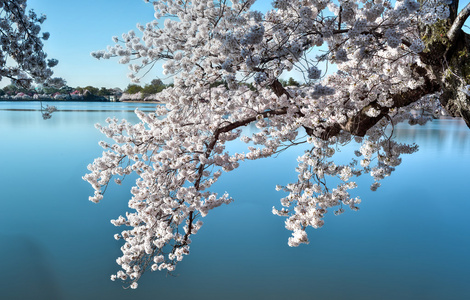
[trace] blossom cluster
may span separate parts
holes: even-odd
[[[46,84],[50,81],[53,74],[51,69],[59,62],[55,59],[47,59],[47,55],[43,50],[43,40],[47,40],[50,35],[47,31],[41,34],[41,25],[47,18],[43,15],[39,16],[32,10],[28,12],[26,9],[26,0],[2,0],[0,3],[0,45],[1,49],[0,58],[0,79],[5,78],[11,79],[15,83],[28,88],[33,81]],[[7,59],[10,57],[13,61]]]
[[[320,228],[324,223],[323,216],[332,208],[338,216],[345,211],[345,206],[357,211],[361,199],[349,194],[356,186],[353,177],[369,174],[374,179],[370,189],[376,190],[383,179],[390,175],[402,161],[401,155],[415,152],[418,146],[399,144],[393,140],[394,124],[407,121],[411,124],[423,124],[439,113],[438,95],[431,94],[413,99],[403,96],[420,91],[425,84],[419,53],[424,50],[420,37],[420,26],[444,18],[447,7],[440,2],[430,1],[420,4],[414,0],[396,1],[395,7],[387,0],[362,0],[360,4],[350,0],[331,1],[273,0],[273,9],[264,14],[249,9],[254,1],[242,0],[223,1],[195,0],[190,2],[180,1],[153,1],[156,20],[144,25],[138,25],[139,35],[134,30],[114,38],[116,45],[92,54],[97,58],[119,57],[119,63],[129,64],[131,80],[138,81],[140,73],[163,59],[163,73],[173,76],[175,85],[154,96],[161,104],[154,113],[146,114],[136,110],[141,123],[131,124],[124,120],[109,119],[107,126],[97,126],[114,143],[102,142],[103,155],[88,166],[90,172],[83,177],[96,190],[90,200],[99,203],[108,184],[113,181],[119,184],[132,172],[139,176],[128,204],[131,211],[111,222],[115,225],[127,228],[114,237],[123,240],[122,255],[116,262],[123,268],[111,278],[127,281],[135,289],[138,280],[146,270],[174,270],[176,265],[190,250],[191,238],[202,226],[200,219],[217,207],[232,201],[228,194],[218,195],[209,189],[226,172],[234,171],[243,161],[270,157],[301,143],[310,143],[313,147],[299,158],[297,182],[277,187],[289,194],[281,200],[282,209],[273,208],[273,213],[286,217],[286,228],[293,232],[287,243],[293,247],[308,242],[307,227]],[[278,80],[282,74],[295,68],[306,73],[306,84],[298,87],[283,87]],[[334,161],[335,149],[352,142],[359,146],[350,163],[340,164]],[[229,153],[224,149],[227,143],[237,139],[248,144],[245,153]],[[322,79],[319,63],[326,60],[336,64],[339,71]],[[314,60],[307,55],[310,50],[321,46],[328,51]],[[243,137],[241,127],[254,123],[259,131]],[[327,176],[339,182],[334,189],[326,183]]]

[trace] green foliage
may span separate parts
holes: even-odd
[[[167,85],[163,84],[160,80],[152,80],[152,83],[150,84],[145,85],[142,91],[143,91],[144,94],[155,94],[160,92],[167,87],[165,86]]]
[[[130,94],[135,94],[139,92],[141,92],[148,95],[160,93],[162,90],[169,86],[169,85],[164,84],[160,79],[154,79],[150,82],[152,83],[147,84],[143,87],[139,85],[135,84],[129,84],[125,90],[124,92]]]
[[[443,45],[447,45],[448,43],[447,33],[450,27],[447,20],[438,20],[435,24],[426,26],[425,31],[422,38],[423,41],[426,45],[426,51],[433,51],[433,45],[439,44]]]
[[[282,85],[282,86],[286,87],[287,86],[300,86],[300,83],[291,77],[289,77],[289,79],[287,81],[283,79],[279,79],[279,81]]]
[[[91,86],[87,86],[83,89],[86,90],[91,94],[94,95],[98,95],[98,94],[100,90],[98,88]]]
[[[108,96],[114,94],[114,91],[112,89],[104,88],[106,87],[101,87],[100,90],[99,90],[97,95],[100,96]]]
[[[143,89],[140,85],[134,84],[129,84],[126,88],[124,92],[130,94],[135,94],[143,91]]]
[[[157,86],[165,86],[165,85],[161,80],[157,78],[158,79],[153,79],[150,84],[150,85]]]
[[[300,86],[300,83],[296,81],[296,80],[291,77],[290,76],[287,82],[287,86]]]

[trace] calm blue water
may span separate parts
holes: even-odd
[[[233,173],[223,175],[215,188],[221,192],[228,191],[235,200],[232,204],[215,209],[204,219],[205,225],[193,239],[191,253],[177,268],[175,278],[160,272],[150,272],[142,277],[138,290],[124,290],[119,282],[111,282],[108,277],[119,269],[114,260],[120,255],[120,244],[112,236],[120,230],[108,221],[126,212],[130,183],[110,188],[100,204],[88,202],[93,189],[80,178],[87,172],[86,166],[103,151],[97,144],[104,137],[93,127],[96,122],[103,123],[108,116],[137,120],[133,113],[136,104],[110,103],[49,103],[59,107],[50,120],[43,120],[39,111],[39,103],[18,103],[0,102],[0,205],[0,299],[227,299],[380,299],[470,299],[470,204],[468,171],[470,167],[470,130],[461,122],[454,120],[437,120],[424,127],[400,127],[396,130],[399,140],[419,143],[420,152],[404,157],[404,162],[391,177],[385,179],[377,192],[368,190],[369,178],[362,180],[365,184],[355,192],[364,200],[358,212],[347,211],[341,216],[327,216],[325,228],[309,231],[310,245],[293,248],[287,246],[288,231],[284,227],[284,219],[271,214],[271,206],[279,207],[279,199],[284,195],[274,190],[275,184],[284,184],[295,180],[296,157],[303,149],[293,149],[274,159],[246,163]],[[142,111],[151,111],[153,104],[138,104]],[[339,156],[350,156],[346,148]]]

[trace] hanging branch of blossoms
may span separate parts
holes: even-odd
[[[38,83],[53,84],[57,83],[60,79],[50,77],[54,74],[51,69],[59,62],[55,59],[47,59],[47,55],[43,50],[43,40],[47,40],[50,35],[47,31],[41,34],[41,25],[46,19],[45,15],[38,16],[33,10],[27,11],[26,0],[2,0],[0,3],[0,44],[1,48],[0,59],[0,79],[5,78],[11,79],[13,83],[25,87],[29,87],[33,81]]]
[[[421,125],[443,113],[470,119],[469,82],[459,65],[470,63],[456,54],[469,45],[467,35],[460,30],[468,13],[453,14],[456,0],[450,5],[434,0],[419,3],[412,0],[396,1],[395,5],[381,0],[355,2],[350,0],[273,1],[273,9],[264,14],[249,9],[254,1],[195,0],[189,1],[153,1],[156,20],[144,25],[138,25],[139,34],[131,31],[113,39],[117,44],[105,50],[92,53],[98,60],[119,57],[119,63],[129,64],[131,81],[139,81],[139,72],[147,72],[158,60],[164,60],[163,73],[174,78],[174,85],[155,95],[161,104],[154,113],[146,114],[136,110],[141,123],[131,124],[125,120],[107,119],[108,126],[97,126],[114,143],[100,142],[105,152],[90,165],[84,178],[96,190],[90,200],[99,202],[112,178],[119,185],[127,175],[135,173],[138,177],[128,204],[131,211],[113,221],[114,225],[127,227],[115,238],[124,240],[121,257],[116,260],[122,269],[112,276],[112,280],[121,279],[135,289],[140,276],[148,269],[173,271],[177,263],[189,253],[192,237],[202,226],[201,218],[214,208],[232,201],[228,194],[218,195],[209,189],[223,173],[233,171],[244,161],[270,157],[300,143],[310,143],[313,147],[298,158],[298,181],[276,187],[288,193],[281,201],[282,209],[273,208],[273,213],[286,217],[286,228],[293,232],[287,243],[292,246],[308,243],[307,228],[324,226],[323,216],[332,208],[338,216],[348,207],[356,211],[361,200],[349,193],[357,184],[351,179],[368,173],[374,179],[370,189],[376,190],[384,178],[390,175],[402,161],[401,155],[416,152],[418,146],[396,143],[389,129],[399,122]],[[295,68],[305,72],[306,83],[298,87],[283,87],[278,79],[284,73]],[[357,150],[350,163],[340,164],[334,161],[334,152],[348,143],[356,143]],[[227,153],[224,145],[237,139],[247,143],[246,153]],[[338,71],[325,77],[318,66],[321,61],[337,64]],[[447,77],[450,67],[462,86],[457,91]],[[325,45],[328,52],[313,59],[307,52]],[[243,137],[241,128],[254,123],[259,131]],[[331,181],[340,183],[332,188]],[[158,22],[164,18],[164,27]]]

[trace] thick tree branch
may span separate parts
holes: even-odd
[[[450,44],[454,44],[459,36],[461,32],[461,29],[466,21],[470,15],[470,3],[468,3],[460,12],[455,19],[451,27],[447,33],[447,37],[448,37]]]
[[[335,124],[326,128],[325,129],[321,137],[322,139],[326,140],[338,134],[342,129],[356,136],[364,136],[368,130],[389,113],[389,108],[380,106],[375,100],[374,102],[364,108],[356,115],[351,118],[349,118],[345,124]],[[390,96],[393,100],[394,105],[390,108],[398,108],[407,106],[425,96],[439,91],[441,88],[440,84],[435,80],[433,80],[427,76],[427,70],[421,67],[415,66],[415,76],[423,78],[425,80],[424,84],[418,87],[399,94],[391,95]],[[371,107],[380,111],[379,115],[375,117],[369,117],[366,113]]]

